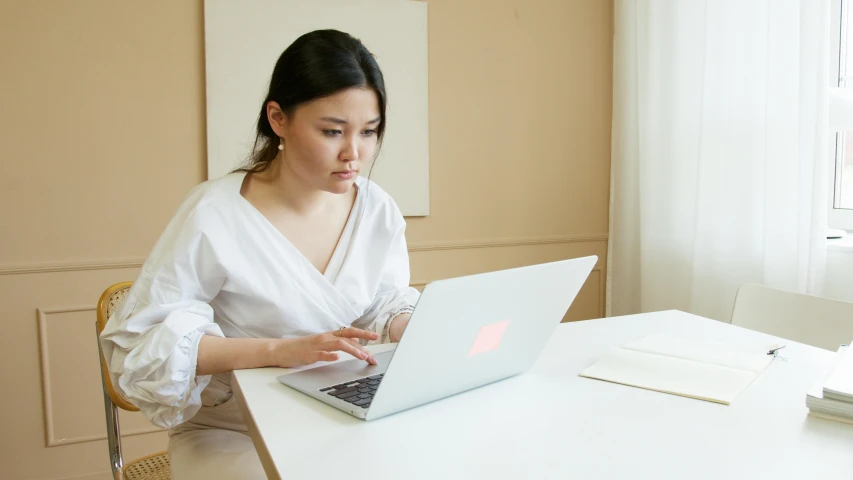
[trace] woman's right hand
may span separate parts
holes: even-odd
[[[376,358],[358,343],[358,339],[371,340],[379,339],[379,334],[352,327],[347,327],[339,330],[293,339],[279,339],[274,344],[272,353],[274,365],[286,368],[309,365],[319,361],[334,361],[339,358],[338,354],[333,352],[343,351],[372,365],[377,363]]]

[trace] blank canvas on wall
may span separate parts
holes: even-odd
[[[393,197],[405,216],[423,216],[429,213],[427,7],[426,2],[407,0],[205,0],[205,38],[207,117],[208,178],[217,178],[239,167],[250,154],[254,141],[255,128],[273,68],[282,51],[302,34],[319,29],[338,29],[359,38],[374,55],[383,72],[388,100],[386,134],[381,151],[370,177]]]

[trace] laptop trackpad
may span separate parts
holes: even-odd
[[[362,360],[351,360],[314,368],[280,376],[278,379],[281,383],[305,390],[312,391],[358,379],[384,373],[394,352],[393,350],[374,355],[378,365],[370,365]]]

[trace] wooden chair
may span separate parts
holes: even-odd
[[[106,419],[110,459],[113,476],[116,480],[171,480],[171,474],[169,458],[166,451],[161,452],[134,460],[124,466],[121,450],[121,441],[119,425],[118,407],[131,412],[140,410],[115,390],[112,384],[98,338],[101,374],[104,397]],[[98,301],[97,308],[96,333],[98,337],[115,309],[123,302],[132,286],[132,282],[123,282],[112,285],[105,290]]]
[[[731,319],[731,324],[802,343],[834,351],[842,344],[849,344],[853,337],[853,303],[791,292],[754,284],[744,284],[738,289]]]

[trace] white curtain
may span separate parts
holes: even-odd
[[[671,309],[677,309],[728,322],[737,288],[746,281],[809,294],[820,292],[825,266],[825,243],[830,146],[827,122],[827,95],[829,79],[829,0],[615,0],[615,20],[610,233],[608,260],[608,316]]]

